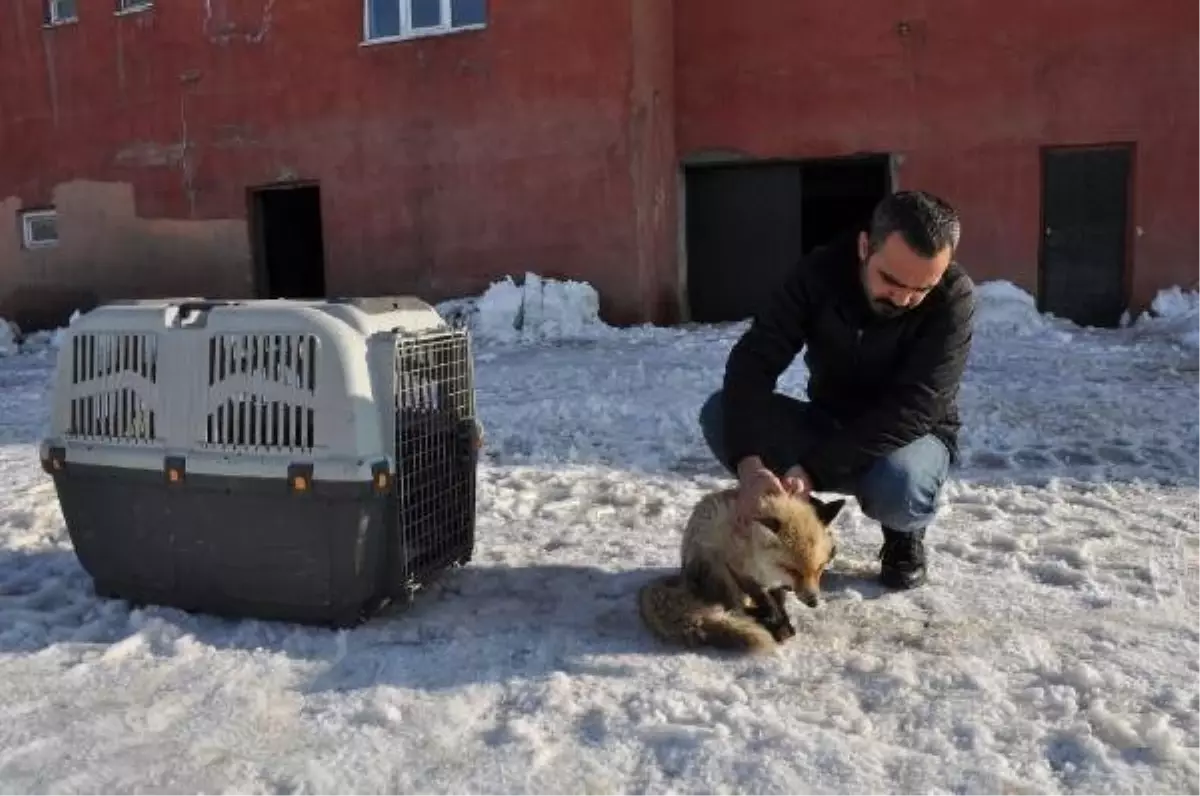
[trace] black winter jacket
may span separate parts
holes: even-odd
[[[856,231],[803,257],[757,315],[729,354],[723,385],[725,447],[734,465],[747,455],[760,455],[773,433],[766,408],[779,377],[803,347],[809,372],[808,399],[835,418],[839,427],[801,464],[819,490],[862,474],[874,460],[931,432],[946,444],[954,460],[958,458],[957,435],[961,425],[956,401],[971,342],[975,302],[973,281],[953,262],[939,283],[917,307],[893,319],[881,319],[871,313],[860,278]]]

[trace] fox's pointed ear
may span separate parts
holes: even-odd
[[[843,498],[831,501],[824,501],[814,496],[809,497],[814,506],[817,515],[822,524],[828,526],[832,524],[844,506],[847,501]]]

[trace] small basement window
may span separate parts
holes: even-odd
[[[151,8],[153,4],[152,0],[116,0],[116,14],[131,13]]]
[[[50,25],[66,24],[77,21],[77,15],[76,0],[46,0],[45,6],[44,23]]]
[[[58,242],[57,221],[57,214],[55,209],[43,209],[45,210],[26,211],[21,214],[22,226],[22,239],[24,248],[30,249],[56,246]]]
[[[364,35],[367,42],[398,40],[484,28],[486,24],[486,0],[364,0]]]

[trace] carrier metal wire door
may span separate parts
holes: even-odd
[[[395,384],[398,529],[397,556],[402,585],[410,585],[447,566],[469,560],[474,542],[475,473],[476,469],[474,378],[469,336],[465,329],[438,330],[398,339],[395,357]]]

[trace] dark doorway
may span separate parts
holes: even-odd
[[[325,298],[324,254],[319,187],[315,184],[297,184],[253,189],[250,193],[251,230],[256,278],[256,292],[259,298]]]
[[[1060,147],[1042,149],[1042,232],[1039,263],[1039,309],[1082,325],[1115,328],[1127,306],[1126,275],[1128,240],[1128,199],[1132,154],[1131,146],[1119,145],[1092,148]]]
[[[890,163],[886,155],[825,160],[696,166],[685,169],[687,292],[691,321],[706,323],[740,321],[753,315],[801,256],[845,231],[868,220],[874,205],[891,190]]]
[[[800,178],[797,164],[757,164],[698,168],[686,173],[686,232],[688,256],[688,300],[692,320],[704,323],[740,320],[751,315],[801,253]]]
[[[801,219],[803,250],[805,254],[852,227],[866,227],[876,204],[890,192],[891,179],[889,157],[883,155],[808,162],[802,163],[802,186]]]

